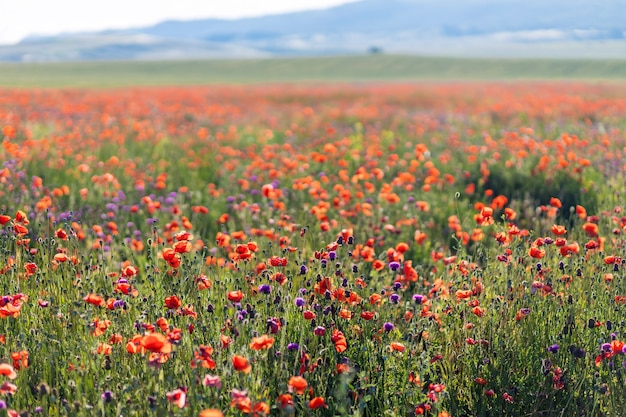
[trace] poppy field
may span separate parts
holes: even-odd
[[[5,89],[0,92],[0,292],[0,408],[9,415],[158,416],[615,416],[626,408],[626,85],[615,84],[516,82],[276,85],[102,89]]]

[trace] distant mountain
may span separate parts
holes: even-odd
[[[605,0],[596,2],[580,0],[364,0],[326,9],[233,20],[205,19],[182,21],[165,21],[154,26],[124,30],[30,38],[12,46],[0,47],[0,60],[11,61],[84,60],[205,58],[210,57],[245,57],[383,52],[460,56],[541,56],[626,58],[626,23],[623,0]]]

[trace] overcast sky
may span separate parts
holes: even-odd
[[[351,2],[355,0],[175,0],[0,0],[0,44],[8,44],[15,43],[29,35],[54,34],[64,32],[90,31],[114,28],[125,28],[149,25],[168,19],[187,19],[212,17],[219,18],[237,18],[317,8],[318,9]]]

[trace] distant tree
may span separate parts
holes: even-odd
[[[370,46],[368,49],[368,54],[376,55],[381,54],[383,53],[383,49],[381,47],[377,46]]]

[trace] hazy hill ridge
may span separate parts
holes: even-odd
[[[593,1],[571,0],[365,0],[322,10],[315,10],[233,20],[203,19],[184,21],[165,21],[153,26],[121,30],[29,38],[16,45],[0,47],[0,61],[23,61],[123,59],[170,59],[220,57],[253,57],[291,55],[359,53],[381,51],[385,52],[461,56],[575,56],[626,58],[626,12],[620,0]]]

